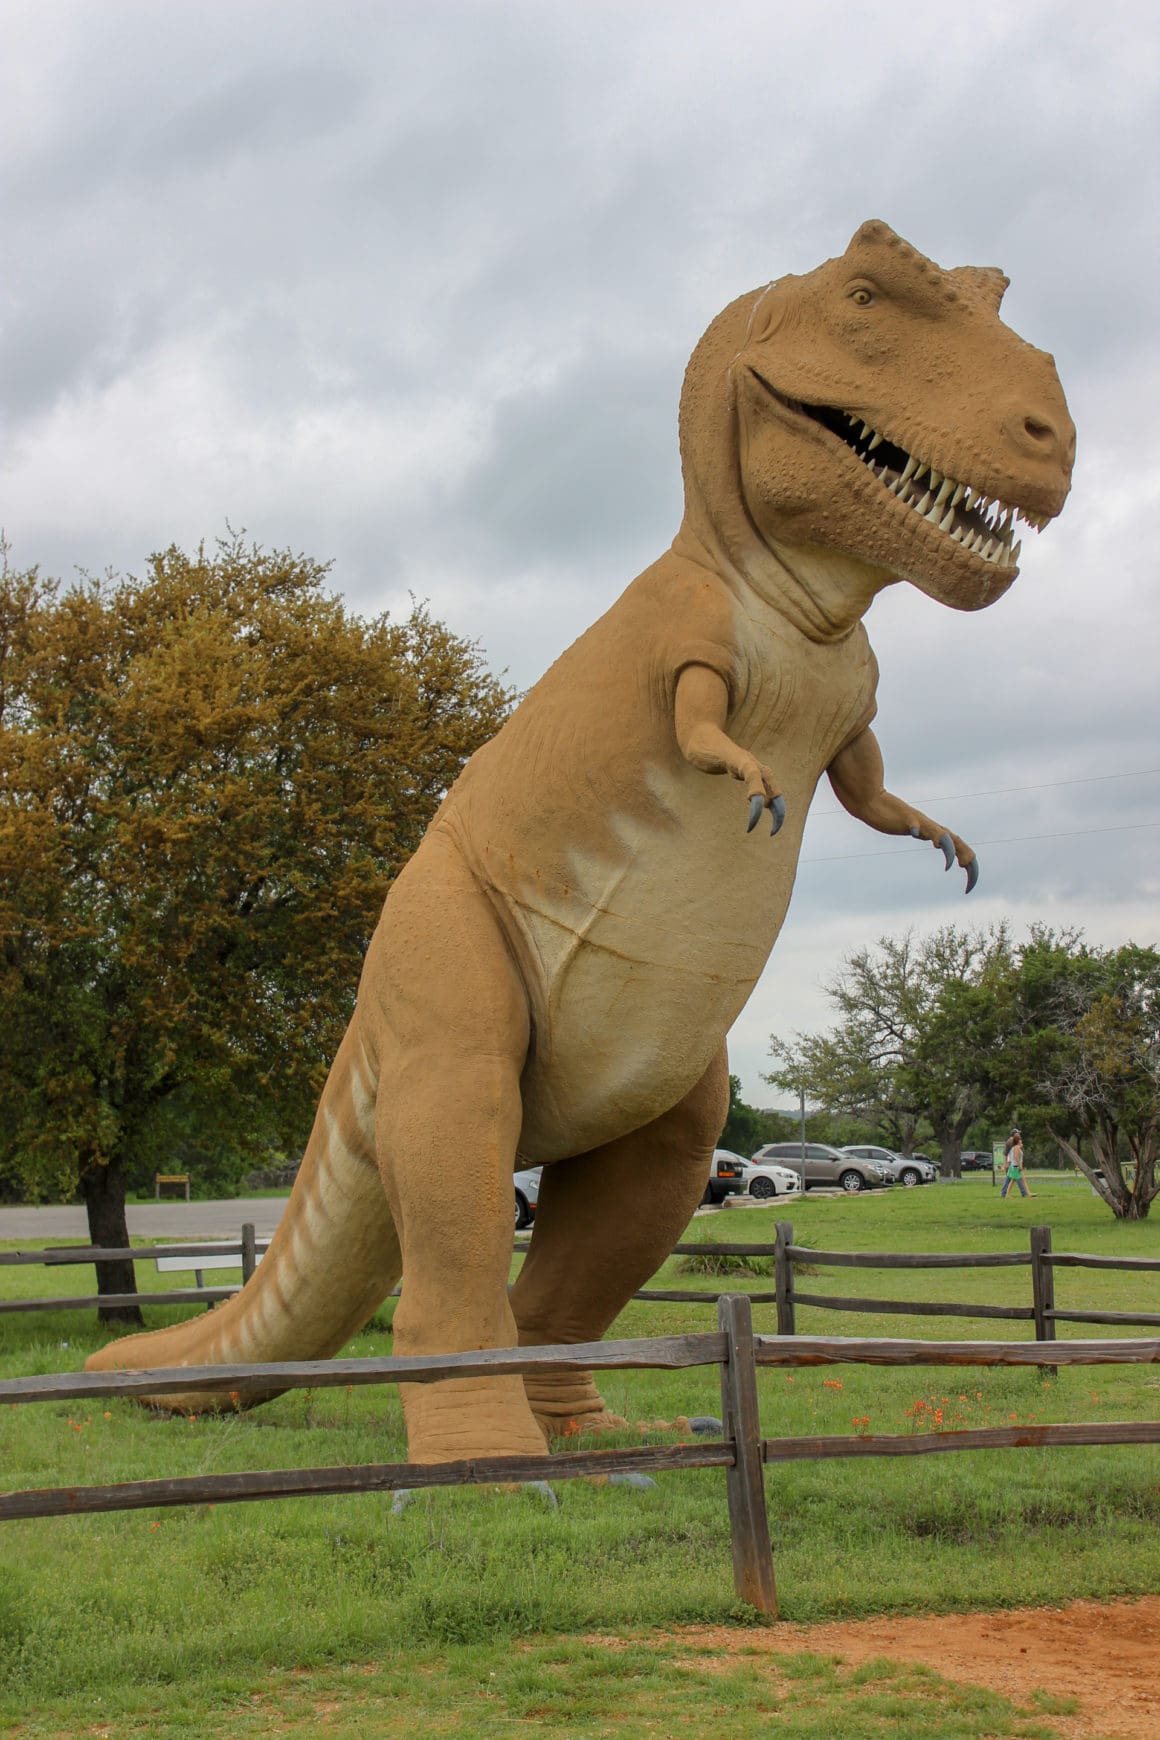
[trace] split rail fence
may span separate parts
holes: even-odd
[[[1056,1268],[1160,1273],[1160,1258],[1125,1258],[1053,1251],[1050,1226],[1031,1226],[1028,1251],[1001,1253],[906,1253],[830,1251],[794,1244],[792,1223],[777,1222],[775,1243],[679,1243],[673,1255],[728,1256],[773,1259],[773,1291],[747,1290],[751,1303],[776,1304],[779,1335],[795,1335],[797,1306],[852,1312],[1033,1322],[1036,1341],[1054,1341],[1058,1322],[1160,1327],[1160,1310],[1131,1312],[1058,1308],[1054,1297]],[[816,1293],[799,1289],[795,1269],[801,1266],[905,1271],[1024,1267],[1030,1269],[1031,1299],[1027,1305],[998,1305],[970,1302],[901,1300]],[[118,1248],[63,1246],[28,1252],[0,1252],[0,1266],[38,1264],[52,1267],[117,1261],[178,1263],[189,1269],[224,1266],[234,1257],[245,1284],[270,1241],[257,1239],[253,1224],[245,1223],[239,1240]],[[164,1292],[0,1300],[0,1313],[74,1308],[213,1303],[231,1297],[238,1285],[177,1289]],[[633,1296],[644,1301],[716,1304],[723,1292],[717,1290],[643,1289]],[[515,1241],[515,1252],[526,1253],[528,1241]]]
[[[757,1373],[760,1367],[801,1367],[862,1363],[880,1366],[980,1366],[1160,1364],[1160,1339],[1056,1341],[1049,1350],[1035,1343],[946,1342],[754,1335],[749,1296],[728,1293],[717,1300],[717,1332],[562,1346],[491,1350],[443,1356],[345,1360],[46,1375],[0,1381],[0,1405],[198,1392],[227,1389],[238,1396],[300,1388],[434,1381],[455,1376],[719,1367],[722,1404],[722,1438],[688,1444],[475,1459],[441,1464],[385,1464],[201,1475],[100,1486],[47,1488],[0,1494],[0,1521],[173,1506],[506,1482],[522,1482],[720,1467],[725,1473],[735,1589],[738,1597],[764,1613],[777,1614],[777,1595],[763,1476],[765,1464],[839,1457],[914,1455],[1010,1447],[1160,1443],[1160,1421],[1030,1425],[912,1434],[763,1438],[758,1413]]]

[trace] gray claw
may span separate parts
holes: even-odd
[[[764,808],[764,797],[760,794],[755,794],[750,797],[749,812],[749,818],[747,826],[747,832],[752,832],[760,819]]]
[[[955,861],[955,852],[953,843],[949,832],[944,831],[940,836],[937,842],[938,847],[942,850],[945,861],[945,868],[948,872],[953,866]]]
[[[778,794],[771,801],[770,805],[772,820],[771,835],[776,835],[785,820],[786,811],[785,800]]]
[[[920,837],[921,831],[918,825],[914,824],[909,827],[908,831],[910,836],[916,839]]]
[[[976,885],[979,877],[979,869],[978,858],[974,855],[966,866],[966,888],[965,892],[969,894]]]

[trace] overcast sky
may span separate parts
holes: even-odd
[[[785,1099],[761,1082],[770,1034],[826,1025],[825,982],[851,947],[905,927],[1000,918],[1082,926],[1094,940],[1160,943],[1160,723],[1156,532],[1160,494],[1160,250],[1157,245],[1158,33],[1152,8],[1122,0],[874,7],[833,3],[595,4],[590,0],[255,3],[251,0],[6,0],[0,18],[0,519],[16,562],[67,578],[77,569],[139,571],[150,550],[243,528],[259,542],[333,559],[332,583],[362,613],[403,609],[414,592],[524,687],[670,542],[681,512],[675,407],[687,354],[710,318],[738,293],[841,252],[861,220],[879,215],[941,264],[1000,264],[1012,278],[1003,317],[1056,358],[1080,437],[1073,496],[1059,523],[1025,542],[1021,579],[990,611],[960,616],[901,586],[875,603],[867,625],[881,665],[879,731],[891,784],[978,846],[983,878],[969,901],[932,851],[869,833],[818,791],[789,922],[731,1042],[734,1067],[757,1104]]]

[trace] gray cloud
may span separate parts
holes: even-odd
[[[1055,352],[1081,435],[1074,497],[1005,600],[979,617],[956,616],[903,587],[878,602],[867,623],[882,665],[880,732],[892,782],[908,794],[964,794],[1152,766],[1158,753],[1156,561],[1157,231],[1147,204],[1158,107],[1150,15],[1140,3],[987,5],[886,18],[835,0],[795,10],[747,0],[722,6],[433,0],[235,0],[229,8],[142,0],[9,0],[0,88],[0,190],[7,271],[0,297],[0,519],[19,559],[56,571],[138,566],[152,547],[217,534],[227,518],[261,540],[334,557],[333,582],[361,609],[401,608],[413,589],[525,685],[669,542],[680,513],[675,411],[684,359],[711,314],[742,290],[840,251],[861,220],[879,214],[943,263],[1000,263],[1012,277],[1005,315],[1027,338]],[[1056,845],[996,844],[971,909],[1059,913],[1062,922],[1133,923],[1153,899],[1154,779],[956,801],[946,819],[977,839],[1091,826],[1125,829]],[[930,856],[803,863],[790,926],[733,1042],[748,1088],[756,1092],[763,1032],[824,1018],[816,987],[846,945],[892,925],[958,916],[963,902]],[[891,848],[849,821],[816,817],[802,858]]]

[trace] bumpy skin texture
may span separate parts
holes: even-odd
[[[1039,526],[1060,511],[1069,487],[1075,437],[1053,364],[998,321],[1004,277],[991,269],[940,271],[879,222],[869,222],[839,259],[741,298],[715,319],[690,361],[679,415],[687,510],[674,544],[558,661],[461,775],[389,896],[366,960],[353,1022],[334,1064],[293,1196],[265,1262],[236,1299],[191,1323],[114,1343],[87,1362],[94,1369],[323,1357],[337,1351],[404,1275],[393,1335],[399,1355],[597,1339],[671,1248],[700,1197],[728,1102],[725,1036],[761,972],[786,914],[807,807],[823,772],[847,809],[881,832],[922,836],[974,874],[969,845],[886,789],[874,735],[876,664],[860,620],[878,590],[901,577],[958,610],[987,606],[1015,579],[1014,509]],[[494,1378],[402,1387],[411,1457],[418,1461],[543,1450],[545,1433],[604,1426],[610,1419],[591,1380]],[[531,1251],[509,1298],[513,1167],[546,1165]]]

